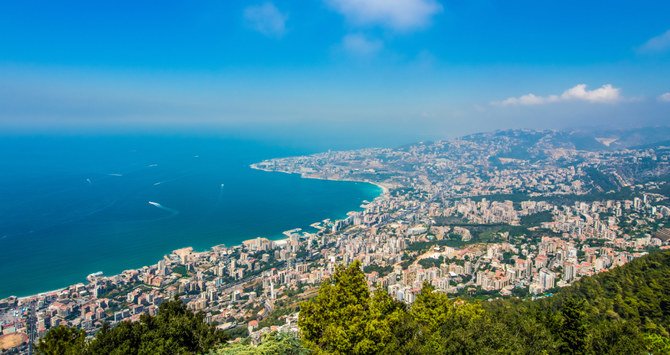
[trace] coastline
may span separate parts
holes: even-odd
[[[309,179],[329,181],[337,181],[346,182],[365,183],[377,186],[382,192],[372,200],[384,197],[390,193],[390,188],[382,184],[370,181],[355,180],[349,179],[336,179],[311,176],[298,173],[260,168],[255,163],[248,165],[250,169],[275,173],[283,173],[291,175],[295,174],[304,179]],[[80,284],[86,284],[89,280],[82,280],[82,281],[47,291],[34,293],[23,296],[11,295],[0,298],[0,300],[5,299],[15,298],[19,300],[27,300],[42,296],[54,294],[61,292],[73,286]],[[227,247],[235,247],[243,245],[244,242],[261,238],[267,239],[274,243],[285,243],[290,239],[283,233],[287,231],[282,232],[271,236],[260,236],[244,240],[241,242]],[[103,277],[112,277],[120,275],[128,271],[137,271],[155,264],[149,264],[134,268],[125,269],[121,272],[109,275],[103,275]],[[197,250],[189,246],[184,246],[173,249],[176,250],[187,248],[191,248],[196,252],[208,252],[213,250],[218,247],[224,246],[224,244],[217,244],[201,250]],[[344,213],[346,215],[357,210],[351,210]],[[346,217],[332,219],[336,221],[346,218]],[[287,230],[290,230],[303,227],[295,227]],[[326,217],[324,220],[330,218]],[[322,220],[314,223],[323,221]]]
[[[74,285],[69,285],[67,286],[52,290],[38,293],[26,296],[16,296],[14,295],[3,298],[4,299],[10,298],[11,297],[15,297],[19,300],[25,300],[30,299],[36,297],[46,296],[54,294],[61,292]]]
[[[302,174],[302,173],[278,170],[273,170],[259,167],[257,162],[248,166],[252,169],[267,172],[282,173],[292,175],[298,175],[302,178],[307,179],[330,181],[355,182],[360,183],[365,183],[377,186],[383,191],[377,198],[390,194],[390,186],[387,186],[382,183],[365,180],[343,179],[329,178]]]

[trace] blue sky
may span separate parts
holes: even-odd
[[[667,124],[670,111],[670,3],[665,1],[634,1],[323,0],[283,1],[34,1],[0,2],[0,130],[25,132],[138,131],[202,130],[275,136],[290,140],[308,136],[318,141],[360,146],[400,143],[451,136],[476,131],[510,127],[555,128],[582,126],[633,126]]]

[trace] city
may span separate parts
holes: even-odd
[[[425,281],[452,297],[487,299],[503,297],[542,298],[584,277],[620,266],[652,251],[670,249],[669,202],[670,147],[659,145],[641,148],[583,150],[568,146],[554,131],[499,131],[395,149],[367,149],[270,160],[252,165],[253,169],[299,174],[306,178],[368,182],[382,186],[384,193],[341,220],[326,220],[285,232],[285,239],[275,240],[259,237],[235,246],[220,245],[199,253],[188,246],[174,251],[153,265],[115,275],[90,274],[85,283],[33,296],[0,300],[0,326],[4,337],[11,336],[24,346],[58,325],[81,327],[91,336],[105,324],[139,320],[140,314],[155,314],[160,303],[178,296],[191,310],[205,312],[206,321],[238,338],[249,336],[257,343],[264,334],[276,331],[297,332],[299,302],[314,296],[320,283],[332,276],[336,266],[360,260],[370,287],[384,290],[395,299],[411,305]]]

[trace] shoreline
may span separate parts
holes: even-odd
[[[7,299],[13,297],[14,297],[19,300],[24,300],[32,298],[37,297],[45,296],[57,293],[67,289],[68,288],[77,284],[72,284],[74,285],[70,285],[56,289],[38,293],[26,296],[18,296],[12,295],[1,299]]]
[[[382,190],[382,193],[378,196],[374,199],[390,194],[390,187],[380,183],[367,180],[341,179],[313,176],[302,174],[303,173],[267,169],[257,166],[258,163],[254,163],[249,166],[250,168],[255,170],[267,172],[282,173],[290,175],[297,175],[305,179],[310,179],[328,181],[354,182],[361,183],[365,183],[377,186]]]
[[[276,173],[283,173],[293,175],[298,175],[304,179],[309,179],[329,181],[338,181],[347,182],[366,183],[376,186],[382,190],[381,194],[375,197],[373,201],[387,195],[390,193],[390,188],[379,183],[368,181],[345,179],[336,179],[324,178],[302,175],[304,174],[275,170],[265,169],[259,168],[255,163],[249,165],[249,168],[260,171]],[[86,284],[89,280],[82,280],[82,281],[55,289],[31,294],[23,296],[11,295],[5,297],[1,297],[0,300],[15,298],[18,300],[27,300],[60,292],[78,284]],[[260,238],[264,238],[269,240],[274,243],[286,243],[290,238],[282,233],[287,232],[283,231],[275,236],[259,236],[252,238],[243,240],[239,243],[226,247],[234,247],[243,245],[244,242]],[[195,248],[188,246],[179,247],[170,252],[185,248],[192,248],[194,252],[202,253],[211,251],[215,248],[225,246],[225,244],[217,244],[201,250],[196,250]],[[138,267],[126,269],[118,273],[106,276],[103,272],[103,277],[111,277],[119,275],[127,271],[136,271],[156,264],[149,264]],[[356,210],[351,210],[344,213],[347,215],[352,212],[356,212]],[[345,218],[336,217],[334,220],[341,220]],[[302,227],[296,227],[287,230],[298,228],[304,228]],[[322,220],[311,224],[322,222]],[[157,262],[161,260],[160,258]]]

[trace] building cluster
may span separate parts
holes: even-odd
[[[492,297],[542,295],[585,277],[626,263],[654,249],[668,248],[669,233],[664,233],[670,214],[664,181],[639,183],[628,174],[630,164],[653,161],[656,175],[668,170],[668,150],[589,152],[543,146],[541,141],[524,152],[543,158],[534,160],[513,149],[516,137],[503,136],[479,141],[473,138],[417,145],[400,149],[370,149],[264,161],[253,166],[258,169],[296,173],[313,178],[366,181],[385,187],[385,193],[343,219],[318,221],[308,228],[285,231],[285,240],[250,239],[237,246],[216,246],[202,253],[189,248],[177,249],[153,265],[108,276],[97,273],[88,276],[87,282],[35,296],[0,300],[0,328],[3,335],[20,334],[35,340],[57,325],[77,326],[92,334],[104,324],[138,320],[141,314],[155,314],[161,303],[178,296],[194,311],[203,312],[207,321],[224,330],[243,329],[256,341],[267,331],[297,331],[296,304],[315,294],[318,285],[332,275],[338,265],[360,260],[371,287],[385,290],[396,299],[411,304],[426,281],[442,292],[458,296],[481,295]],[[627,194],[608,194],[592,169],[608,170],[613,185]]]

